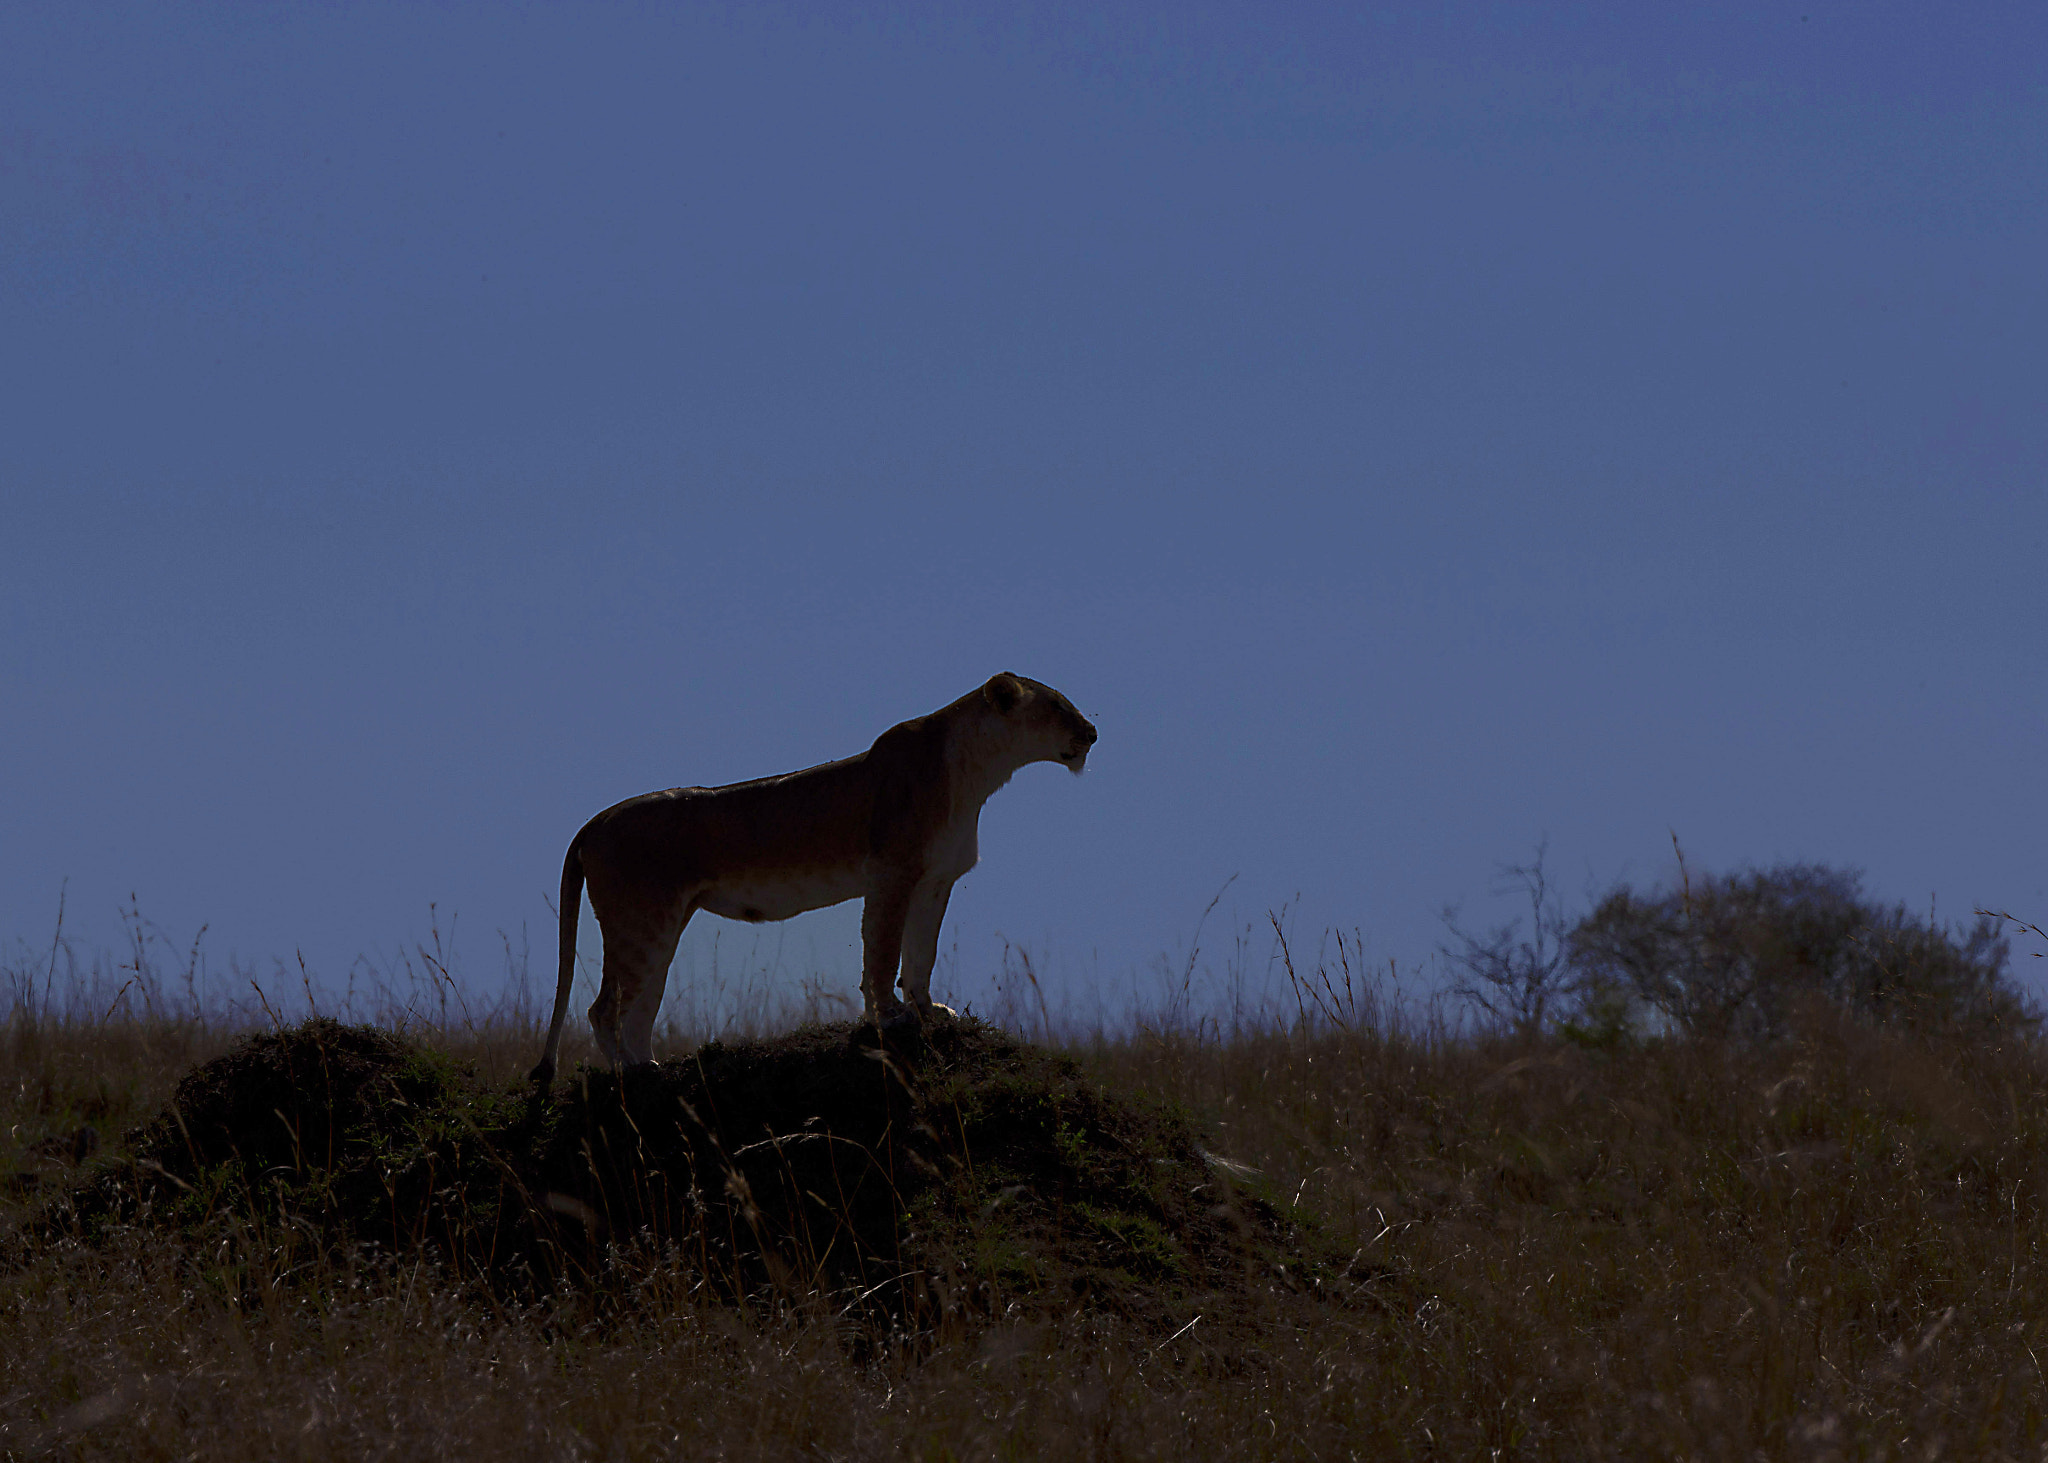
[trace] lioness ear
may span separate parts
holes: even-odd
[[[1010,673],[999,673],[988,681],[982,689],[985,699],[1000,712],[1006,714],[1014,710],[1026,696],[1026,690],[1020,680]]]

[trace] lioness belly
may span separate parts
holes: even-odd
[[[717,916],[751,922],[776,921],[861,896],[867,891],[859,868],[795,870],[772,874],[760,873],[720,880],[697,899],[697,906]]]

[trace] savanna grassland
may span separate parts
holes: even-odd
[[[2048,1435],[2048,1056],[2030,1027],[1913,1030],[1808,1002],[1767,1040],[1552,1027],[1518,1037],[1398,1012],[1372,988],[1304,974],[1291,1014],[1140,1023],[1127,1035],[1019,1038],[971,1021],[893,1049],[817,1024],[699,1049],[678,1035],[659,1074],[637,1085],[584,1069],[539,1106],[523,1082],[539,1033],[525,1012],[386,1009],[380,1028],[210,1015],[165,993],[43,990],[26,971],[0,1042],[0,1451],[65,1457],[1592,1458],[2037,1458]]]

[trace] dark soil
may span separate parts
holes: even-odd
[[[188,1227],[290,1225],[338,1246],[432,1253],[441,1263],[500,1287],[531,1291],[628,1263],[672,1268],[734,1302],[827,1300],[839,1314],[877,1312],[918,1325],[1050,1306],[1107,1310],[1148,1326],[1233,1311],[1271,1292],[1350,1293],[1342,1259],[1309,1220],[1208,1158],[1183,1114],[1106,1091],[1073,1064],[976,1021],[952,1019],[885,1035],[851,1024],[805,1028],[771,1041],[708,1045],[689,1059],[622,1074],[583,1068],[545,1100],[530,1091],[486,1090],[469,1071],[385,1031],[322,1020],[250,1039],[182,1079],[172,1104],[50,1215],[86,1231],[129,1220]]]

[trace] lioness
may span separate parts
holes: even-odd
[[[545,1052],[531,1077],[544,1087],[552,1080],[572,982],[581,894],[586,884],[603,939],[603,982],[589,1015],[600,1052],[612,1063],[650,1063],[653,1024],[680,935],[696,910],[753,922],[778,920],[857,897],[864,897],[862,990],[867,1019],[884,1022],[902,1014],[895,990],[900,959],[902,989],[918,1012],[931,1010],[929,983],[951,886],[978,861],[977,828],[981,807],[1022,765],[1057,760],[1079,775],[1098,733],[1063,694],[1041,683],[1003,672],[952,704],[886,730],[865,753],[790,774],[714,788],[678,788],[634,797],[597,814],[578,832],[566,853],[561,884],[558,990]]]

